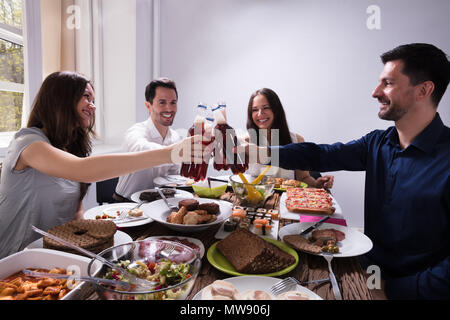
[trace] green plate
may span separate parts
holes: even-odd
[[[308,186],[309,185],[303,182],[302,181],[300,187],[303,188],[307,188]],[[286,191],[286,189],[284,188],[274,188],[274,190],[281,191]]]
[[[270,277],[283,275],[293,270],[297,266],[299,262],[299,258],[297,252],[284,243],[276,240],[264,238],[267,241],[273,244],[281,249],[286,252],[292,255],[295,259],[295,263],[288,267],[284,269],[277,272],[266,274],[245,274],[237,272],[233,265],[224,257],[216,247],[218,241],[212,245],[207,252],[207,258],[211,265],[217,269],[223,272],[231,275],[242,276],[257,276],[255,275],[264,276],[270,276]]]

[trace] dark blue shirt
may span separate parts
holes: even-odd
[[[445,126],[437,113],[433,121],[421,132],[407,148],[401,149],[396,128],[392,126],[386,130],[376,130],[359,139],[345,144],[319,145],[311,143],[301,143],[271,148],[273,152],[279,151],[280,166],[287,169],[296,169],[320,171],[325,172],[342,170],[357,171],[366,171],[365,187],[364,220],[365,233],[373,242],[373,249],[364,256],[370,264],[378,265],[386,282],[386,293],[389,298],[417,298],[450,299],[450,128]]]

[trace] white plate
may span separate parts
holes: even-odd
[[[194,196],[193,194],[187,191],[183,190],[176,189],[176,193],[174,195],[175,198],[193,198]],[[138,203],[142,200],[139,199],[141,193],[146,192],[153,191],[157,191],[154,189],[148,189],[140,191],[139,191],[132,194],[130,198],[133,201],[137,203]]]
[[[185,232],[194,232],[204,230],[214,225],[218,224],[222,222],[232,215],[232,203],[224,201],[212,199],[202,198],[195,198],[200,204],[203,203],[214,202],[219,204],[220,209],[220,213],[217,217],[216,221],[207,224],[193,225],[187,225],[168,223],[166,220],[170,213],[171,213],[166,204],[162,199],[158,200],[149,203],[143,204],[141,208],[147,216],[151,217],[154,220],[165,225],[169,228],[176,231]],[[168,198],[167,201],[172,205],[178,206],[178,202],[182,200],[181,198]]]
[[[117,216],[117,211],[129,210],[137,205],[135,202],[125,202],[123,203],[115,203],[103,205],[91,208],[85,212],[84,217],[86,219],[96,219],[96,215],[101,215],[104,213],[110,216]],[[130,227],[142,225],[149,223],[153,221],[151,218],[146,218],[148,219],[136,220],[138,221],[128,220],[125,222],[121,222],[115,219],[109,219],[112,221],[118,226],[123,227]]]
[[[256,276],[237,276],[239,277],[234,277],[222,279],[233,284],[241,294],[247,290],[260,290],[265,291],[270,295],[270,287],[282,279],[272,277]],[[289,289],[289,291],[298,291],[305,294],[309,296],[311,300],[323,300],[322,298],[310,290],[302,286],[298,285],[294,288]],[[208,286],[201,290],[194,296],[193,300],[201,300],[202,293]],[[272,296],[274,300],[277,298]]]
[[[165,240],[178,242],[177,239],[182,240],[187,240],[192,243],[198,246],[199,247],[200,255],[200,259],[202,259],[204,255],[205,251],[205,248],[202,242],[198,239],[190,237],[178,236],[152,236],[154,237],[149,237],[144,239],[144,240],[153,239],[159,239],[164,238]]]
[[[82,256],[55,250],[43,249],[41,248],[21,251],[4,258],[0,260],[0,279],[3,279],[23,269],[30,268],[34,268],[51,269],[55,267],[69,269],[71,269],[83,276],[88,276],[87,271],[87,266],[92,259]],[[63,300],[79,300],[82,288],[85,286],[86,282],[82,282],[61,299]],[[98,270],[102,267],[100,261],[94,261],[96,266],[93,270]]]
[[[298,220],[299,220],[300,216],[300,215],[321,216],[328,216],[324,214],[304,213],[300,213],[290,212],[287,208],[285,203],[287,196],[285,191],[280,198],[280,212],[281,218],[287,219]],[[334,209],[335,207],[335,212],[330,216],[337,219],[344,219],[344,217],[342,213],[342,210],[340,206],[336,200],[331,194],[332,202]]]
[[[116,232],[114,236],[114,242],[113,246],[117,246],[123,244],[128,243],[133,241],[131,237],[127,234],[124,232],[120,231],[116,231]],[[36,249],[43,248],[43,238],[40,238],[35,241],[29,244],[25,249]]]
[[[170,175],[166,176],[161,176],[154,178],[153,182],[155,186],[162,187],[162,186],[173,187],[186,187],[190,186],[194,183],[194,179],[189,179],[180,175]],[[189,184],[185,183],[188,182],[193,182]]]
[[[337,242],[338,247],[340,252],[332,255],[337,258],[342,257],[352,257],[361,255],[371,250],[373,246],[372,241],[364,234],[352,228],[346,227],[340,225],[323,223],[318,229],[335,229],[344,233],[345,233],[345,240]],[[306,222],[304,223],[296,223],[287,225],[283,227],[279,231],[279,236],[281,240],[287,235],[299,234],[301,230],[303,230],[313,225],[315,222]]]

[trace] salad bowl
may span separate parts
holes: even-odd
[[[196,251],[189,247],[177,242],[155,239],[147,239],[121,245],[104,250],[99,255],[127,270],[135,276],[149,281],[149,287],[136,289],[131,286],[130,290],[124,291],[113,287],[100,284],[95,284],[97,293],[101,299],[108,300],[185,300],[192,290],[201,266],[201,261]],[[88,275],[92,277],[99,277],[124,281],[120,273],[116,272],[114,269],[104,265],[100,270],[96,269],[95,259],[92,259],[88,266]]]

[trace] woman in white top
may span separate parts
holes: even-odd
[[[250,133],[246,140],[259,145],[272,145],[272,140],[278,140],[279,145],[285,145],[291,143],[304,142],[303,136],[290,132],[283,107],[278,96],[273,90],[266,88],[262,88],[253,93],[250,98],[248,106],[247,128]],[[302,181],[311,187],[324,188],[331,188],[333,185],[334,177],[330,175],[324,176],[317,179],[313,178],[308,171],[296,170],[286,170],[278,167],[272,166],[267,174],[269,176]],[[256,177],[266,166],[258,164],[250,164],[248,173]],[[278,132],[278,139],[273,136]]]
[[[182,152],[189,149],[199,151],[203,149],[202,143],[194,143],[194,137],[187,138],[176,144],[155,150],[131,153],[91,156],[91,137],[95,134],[93,130],[95,118],[94,91],[91,82],[80,74],[69,72],[55,72],[45,79],[34,102],[27,126],[16,133],[9,147],[2,166],[0,189],[0,259],[21,250],[40,236],[31,230],[30,225],[46,230],[52,227],[83,216],[82,200],[86,192],[89,183],[108,179],[139,170],[167,163],[198,161],[195,156],[201,152],[192,152],[192,158],[188,152]]]

